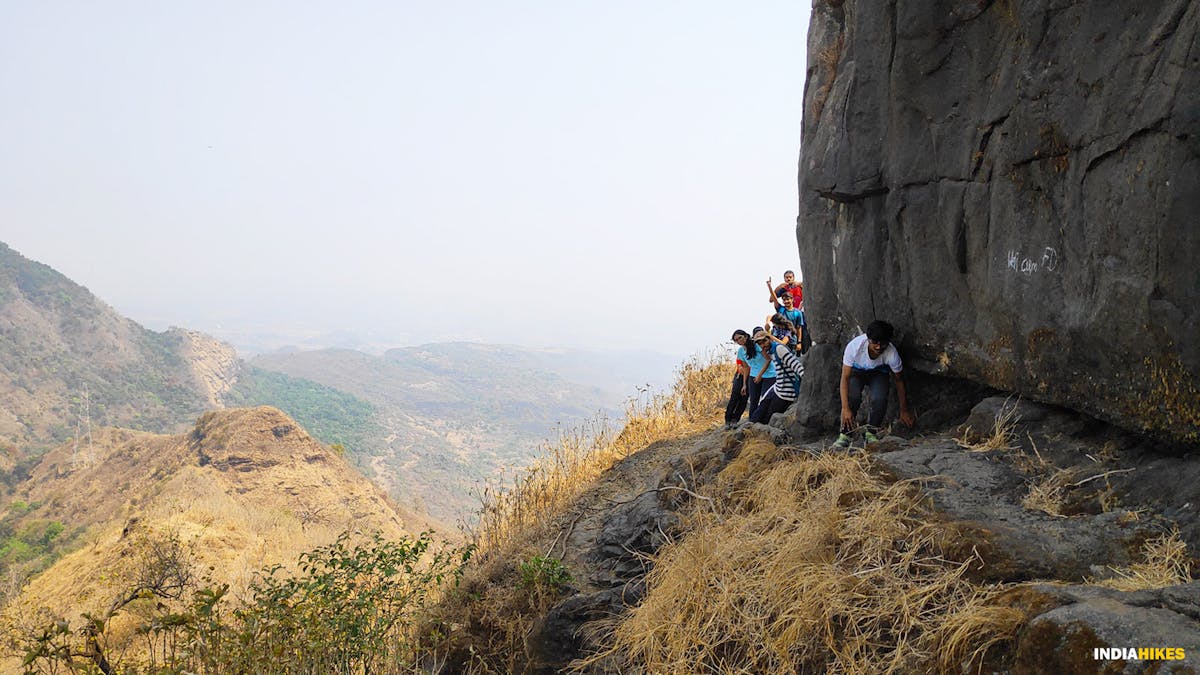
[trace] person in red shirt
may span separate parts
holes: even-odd
[[[795,281],[795,275],[793,271],[789,270],[784,272],[784,283],[772,288],[772,281],[769,277],[767,281],[768,288],[772,290],[773,296],[777,298],[782,292],[786,291],[792,295],[793,303],[793,307],[797,309],[803,309],[803,289],[802,284]]]

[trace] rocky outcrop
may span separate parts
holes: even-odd
[[[900,479],[921,479],[935,507],[952,526],[962,532],[984,563],[975,575],[985,581],[1013,581],[1037,579],[1082,580],[1090,576],[1104,576],[1106,565],[1129,564],[1139,542],[1152,537],[1155,530],[1126,510],[1064,518],[1026,508],[1019,502],[1026,489],[1027,478],[1012,467],[979,454],[966,453],[952,441],[924,444],[879,455],[879,462]]]
[[[927,372],[955,376],[1064,406],[1184,444],[1200,443],[1200,287],[1200,230],[1193,226],[1200,200],[1200,4],[1186,0],[1139,3],[1070,2],[1055,0],[939,0],[935,2],[816,0],[810,27],[799,183],[798,243],[806,284],[806,305],[817,344],[810,353],[803,395],[811,424],[829,425],[825,412],[836,399],[839,347],[875,317],[892,321],[908,365]]]
[[[211,408],[223,408],[223,397],[232,389],[241,366],[236,350],[231,346],[203,333],[173,326],[167,333],[180,337],[182,356],[191,367],[196,385]]]
[[[1043,609],[1019,632],[1013,648],[1014,672],[1054,675],[1073,672],[1133,673],[1196,673],[1200,668],[1200,581],[1159,589],[1125,592],[1100,587],[1039,585],[1018,590],[1023,605]]]
[[[846,451],[829,447],[829,438],[793,445],[781,428],[744,424],[732,431],[704,433],[684,442],[654,445],[617,463],[561,520],[561,529],[550,545],[574,574],[574,585],[540,616],[526,636],[527,672],[558,672],[603,645],[593,627],[643,602],[650,589],[645,577],[661,547],[688,535],[691,509],[709,498],[702,495],[734,466],[745,476],[765,471],[779,459],[848,452],[870,454],[874,473],[915,486],[932,519],[953,536],[945,551],[952,559],[973,561],[965,573],[973,582],[1006,588],[997,606],[1017,609],[1023,617],[1012,634],[998,637],[981,672],[1191,672],[1200,653],[1200,581],[1135,591],[1118,590],[1121,581],[1148,557],[1148,544],[1177,532],[1189,552],[1200,547],[1195,505],[1200,503],[1195,457],[1162,452],[1164,445],[1067,409],[1014,398],[993,396],[983,399],[936,432],[905,438],[894,436]],[[1093,648],[1176,647],[1185,657],[1168,661],[1094,657]],[[930,409],[949,416],[965,402],[931,401]],[[622,672],[621,664],[600,659],[585,672]],[[746,450],[769,435],[782,454]],[[1188,552],[1178,564],[1193,567],[1197,560]],[[898,672],[925,672],[916,667]]]

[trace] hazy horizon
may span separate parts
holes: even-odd
[[[62,272],[132,319],[157,331],[176,324],[245,345],[256,336],[359,336],[382,346],[454,341],[603,350],[641,349],[682,356],[725,342],[732,329],[760,324],[768,309],[762,280],[799,267],[794,231],[807,8],[775,1],[737,9],[713,2],[522,4],[455,2],[439,4],[119,3],[96,5],[9,4],[0,9],[0,91],[11,104],[0,111],[4,158],[0,165],[1,239],[18,252]]]

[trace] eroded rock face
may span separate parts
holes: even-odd
[[[1068,2],[1051,0],[832,2],[816,1],[810,30],[799,186],[798,241],[806,285],[806,307],[819,345],[810,355],[803,396],[822,408],[836,398],[839,348],[875,317],[892,321],[909,367],[973,380],[1188,444],[1200,441],[1200,240],[1200,3],[1178,0],[1149,3]]]
[[[206,399],[210,408],[224,408],[223,397],[232,389],[241,366],[236,350],[231,346],[200,332],[176,327],[167,332],[181,337],[181,351],[192,373],[196,386]]]

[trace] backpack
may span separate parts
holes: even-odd
[[[812,339],[810,333],[810,328],[805,321],[805,325],[802,326],[802,335],[799,346],[799,352],[802,354],[806,354],[809,350],[812,344]]]

